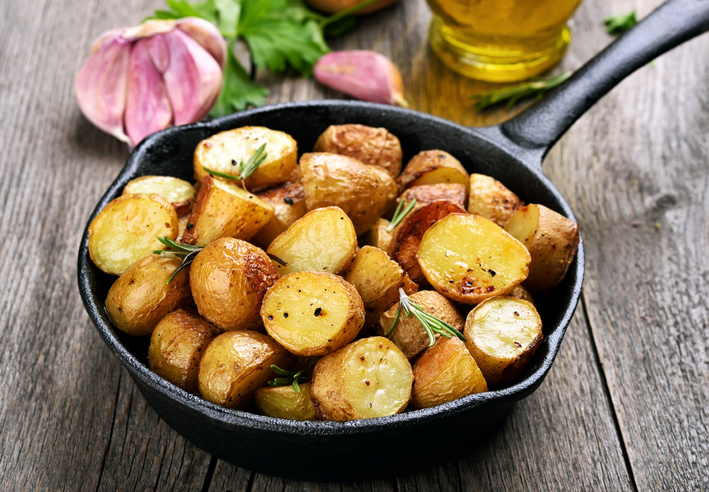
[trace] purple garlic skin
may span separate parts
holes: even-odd
[[[171,126],[195,122],[205,117],[216,102],[222,87],[222,71],[226,57],[226,43],[216,27],[203,19],[185,18],[180,20],[148,21],[136,27],[113,29],[104,33],[95,41],[88,59],[77,75],[75,90],[79,106],[83,114],[100,129],[134,146],[148,135]]]
[[[329,87],[364,101],[409,107],[403,96],[403,82],[399,71],[389,59],[378,53],[366,50],[334,51],[321,57],[314,67],[315,78],[321,83]]]

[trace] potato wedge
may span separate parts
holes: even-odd
[[[407,358],[392,342],[382,337],[372,337],[356,341],[339,350],[320,359],[314,370],[311,391],[317,414],[320,419],[340,421],[388,416],[402,412],[409,402],[413,380],[413,373]]]
[[[448,153],[440,150],[428,150],[421,152],[412,158],[402,172],[398,179],[399,185],[402,190],[415,186],[436,184],[441,183],[459,183],[464,185],[467,193],[469,186],[469,174],[458,160]]]
[[[209,345],[202,356],[198,376],[199,391],[203,398],[214,403],[231,408],[238,407],[260,387],[277,376],[269,367],[273,365],[286,369],[290,364],[290,358],[287,352],[270,337],[262,333],[238,330],[224,333],[216,337]]]
[[[331,206],[338,206],[348,215],[354,224],[357,235],[363,234],[374,225],[384,212],[392,206],[398,194],[397,182],[384,170],[376,166],[369,166],[353,158],[342,155],[326,153],[309,153],[303,155],[300,160],[301,181],[303,185],[306,205],[309,210]]]
[[[278,272],[267,255],[260,249],[242,240],[231,238],[221,238],[211,243],[199,252],[190,266],[190,284],[194,300],[201,315],[225,331],[238,330],[261,329],[263,325],[259,314],[264,294],[278,280]]]
[[[313,152],[324,152],[345,155],[356,159],[367,165],[374,165],[380,167],[389,173],[394,178],[398,176],[401,170],[403,156],[401,146],[398,138],[383,128],[376,128],[358,124],[347,124],[343,125],[333,125],[329,127],[321,134],[316,143]]]
[[[297,220],[304,216],[307,211],[304,199],[303,188],[301,184],[297,183],[286,183],[275,188],[271,188],[262,192],[257,195],[259,199],[273,207],[274,211],[274,215],[270,221],[253,237],[253,242],[262,248],[266,249],[277,236],[284,232]]]
[[[176,308],[188,304],[191,298],[188,270],[184,270],[178,273],[169,285],[167,280],[179,266],[182,260],[176,258],[164,258],[158,255],[153,254],[134,263],[116,280],[109,290],[105,303],[106,310],[113,324],[122,331],[132,336],[149,336],[164,316]]]
[[[437,291],[452,300],[466,304],[477,304],[490,297],[505,295],[527,278],[531,258],[525,247],[518,241],[492,222],[480,216],[453,214],[445,217],[428,229],[422,238],[418,254],[419,264],[426,278]]]
[[[123,195],[140,193],[149,194],[156,194],[166,199],[175,209],[178,216],[179,217],[189,214],[195,201],[196,191],[194,187],[188,182],[178,178],[167,176],[156,176],[152,175],[137,178],[128,182],[123,191]]]
[[[219,328],[193,313],[179,309],[170,313],[159,322],[152,334],[148,354],[149,367],[153,372],[182,389],[194,394],[198,394],[198,375],[199,365],[203,352],[212,340],[222,332]]]
[[[416,199],[417,203],[422,205],[440,200],[445,200],[453,203],[459,206],[460,208],[465,209],[465,199],[466,195],[465,186],[459,183],[437,183],[439,184],[423,185],[414,186],[405,190],[400,196],[398,201],[404,200],[407,204],[411,199]]]
[[[501,387],[508,384],[519,375],[529,362],[543,339],[541,318],[532,304],[520,299],[509,297],[494,297],[483,302],[470,312],[466,320],[464,335],[467,339],[465,343],[478,365],[490,387]]]
[[[524,284],[526,288],[534,292],[543,293],[549,292],[553,288],[563,279],[571,264],[576,253],[580,239],[578,224],[567,218],[541,205],[530,204],[519,209],[510,219],[505,227],[506,231],[525,245],[529,251],[531,258],[528,277]]]
[[[409,360],[412,360],[429,347],[430,340],[425,330],[416,318],[406,316],[401,312],[396,326],[388,338],[399,347]],[[461,333],[463,331],[465,319],[458,311],[451,301],[435,291],[420,291],[410,295],[411,301],[419,305],[426,312],[448,323]],[[399,306],[398,302],[380,316],[376,329],[378,335],[385,336],[392,327]],[[436,334],[436,338],[440,337]]]
[[[410,406],[415,409],[433,407],[468,395],[487,391],[488,387],[484,377],[476,362],[463,342],[457,337],[448,338],[440,337],[435,346],[427,349],[413,364],[414,381]]]
[[[245,182],[245,187],[251,191],[255,191],[291,180],[297,173],[297,143],[291,136],[283,132],[271,130],[263,127],[243,127],[236,129],[222,132],[200,142],[195,150],[194,157],[195,180],[202,181],[207,178],[208,174],[204,167],[219,172],[235,176],[239,176],[240,162],[247,162],[265,142],[267,156],[257,169]]]
[[[412,280],[420,285],[427,281],[420,267],[417,258],[421,241],[426,232],[434,223],[451,214],[466,214],[466,210],[451,202],[442,200],[427,204],[410,212],[393,232],[389,248],[389,255],[402,266]]]
[[[479,174],[470,174],[470,188],[468,206],[468,211],[470,214],[479,215],[492,221],[500,227],[504,227],[507,222],[521,204],[519,198],[501,183],[490,176]]]
[[[404,270],[383,251],[371,246],[364,246],[357,253],[344,278],[348,282],[356,288],[363,301],[366,314],[364,326],[365,330],[373,327],[378,321],[382,313],[398,302],[399,296],[399,288],[403,288],[406,294],[412,294],[418,290],[418,286],[412,282]]]
[[[275,239],[268,248],[268,254],[276,257],[286,264],[274,260],[274,264],[281,276],[294,272],[305,271],[313,271],[339,274],[346,270],[354,257],[357,250],[357,239],[354,226],[348,216],[339,207],[326,207],[309,212],[290,226],[287,230]]]
[[[392,232],[388,230],[390,223],[387,219],[379,218],[364,236],[364,244],[372,246],[380,249],[383,251],[388,252],[392,236]]]
[[[90,224],[88,246],[90,256],[94,264],[105,273],[120,275],[128,269],[133,263],[152,254],[154,250],[162,250],[166,248],[158,239],[159,235],[175,240],[179,230],[177,214],[172,206],[163,198],[155,194],[133,194],[121,196],[109,202]]]
[[[234,181],[208,176],[202,183],[197,198],[197,202],[192,211],[187,228],[183,236],[183,242],[187,244],[204,246],[219,238],[226,237],[233,237],[246,240],[250,239],[260,230],[268,224],[274,215],[274,207],[260,200],[256,195],[245,190]]]
[[[300,393],[295,391],[292,385],[284,386],[265,386],[257,389],[254,394],[254,402],[259,412],[263,415],[292,420],[317,420],[315,408],[311,398],[311,383],[299,383]]]
[[[282,277],[266,292],[261,309],[261,317],[267,332],[279,343],[292,353],[301,356],[320,356],[328,354],[346,345],[354,339],[361,329],[365,320],[364,306],[361,298],[354,287],[339,276],[321,272],[297,272]]]

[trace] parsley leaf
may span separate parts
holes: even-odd
[[[256,106],[261,106],[264,102],[268,94],[268,90],[254,82],[240,63],[233,54],[234,42],[231,42],[229,46],[226,63],[224,68],[222,89],[218,99],[210,114],[215,117],[224,116],[238,110],[246,109],[249,105]]]
[[[620,34],[630,29],[637,24],[636,13],[637,12],[633,11],[629,13],[606,18],[603,20],[608,34]]]

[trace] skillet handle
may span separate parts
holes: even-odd
[[[690,39],[709,30],[709,0],[669,0],[609,46],[575,73],[562,85],[548,93],[541,101],[500,126],[502,133],[523,151],[534,155],[539,165],[549,150],[568,129],[571,125],[612,88],[630,74],[665,52]]]

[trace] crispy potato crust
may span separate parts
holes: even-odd
[[[253,238],[254,243],[263,248],[266,249],[276,237],[288,229],[294,222],[302,217],[306,214],[307,210],[304,199],[303,186],[298,183],[288,183],[266,190],[257,194],[259,199],[273,207],[274,211],[274,216]]]
[[[440,183],[436,184],[414,186],[405,190],[400,196],[398,201],[404,200],[407,204],[411,199],[416,199],[417,203],[422,205],[434,202],[434,201],[443,200],[451,202],[457,205],[462,209],[465,209],[465,186],[459,183]]]
[[[463,184],[466,188],[466,195],[469,185],[469,176],[466,170],[458,160],[447,152],[439,150],[428,150],[421,152],[412,158],[404,169],[398,179],[400,189],[404,190],[413,186],[437,184],[438,183],[458,183]]]
[[[156,194],[166,199],[175,209],[178,216],[179,217],[189,214],[195,201],[196,191],[192,184],[184,180],[168,176],[144,176],[128,182],[123,191],[123,195],[139,193],[150,194]]]
[[[393,177],[397,177],[401,171],[402,161],[402,150],[398,138],[383,128],[376,128],[357,124],[331,125],[318,139],[313,150],[315,152],[324,152],[345,155],[357,159],[365,164],[378,166],[385,170]]]
[[[265,386],[257,389],[254,395],[254,402],[258,410],[261,414],[273,417],[294,420],[317,420],[315,408],[311,398],[311,383],[299,383],[300,393],[295,391],[292,385],[284,386]]]
[[[493,178],[482,174],[470,174],[470,191],[468,205],[468,211],[470,214],[479,215],[492,221],[502,228],[506,223],[520,205],[520,199],[501,183]]]

